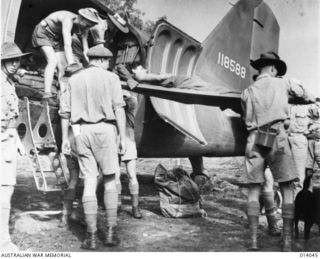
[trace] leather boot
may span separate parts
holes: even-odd
[[[86,236],[85,240],[82,243],[81,248],[89,250],[97,250],[97,232],[88,232],[87,231]]]
[[[258,229],[258,221],[259,217],[257,216],[248,216],[249,225],[250,233],[250,248],[249,246],[248,250],[253,251],[257,251],[259,250],[257,238],[258,234],[257,235]]]
[[[138,203],[139,205],[139,199],[138,194],[134,194],[133,196],[132,194],[132,213],[133,217],[137,219],[141,219],[142,218],[142,214],[141,212]]]
[[[133,217],[137,219],[141,219],[142,218],[142,214],[139,207],[137,205],[136,207],[132,207],[132,213]]]
[[[273,212],[269,212],[267,211],[266,215],[268,223],[269,234],[272,236],[280,236],[281,234],[281,232],[277,224],[277,221],[274,210],[271,211]]]
[[[117,246],[120,242],[120,241],[117,236],[115,227],[107,227],[107,229],[105,233],[105,240],[104,245],[108,247]]]
[[[283,218],[283,251],[286,252],[292,252],[293,238],[293,219],[291,219]]]

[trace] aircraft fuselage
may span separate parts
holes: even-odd
[[[219,107],[199,105],[194,105],[199,126],[202,133],[208,144],[204,146],[191,139],[180,132],[155,114],[152,106],[147,98],[142,98],[140,102],[136,118],[135,133],[139,157],[180,157],[203,156],[211,157],[220,156],[239,156],[244,154],[247,133],[244,125],[241,120],[240,115],[232,112],[229,110],[222,111]]]

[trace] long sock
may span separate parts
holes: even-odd
[[[118,195],[117,190],[105,190],[104,195],[104,202],[106,210],[106,215],[107,225],[108,227],[112,227],[117,225],[117,211]]]
[[[294,204],[288,203],[284,203],[282,207],[282,217],[288,219],[294,219]]]
[[[264,202],[265,209],[267,214],[273,213],[275,208],[274,201],[274,193],[272,192],[262,192],[263,204]]]
[[[247,205],[247,215],[250,216],[258,216],[260,212],[260,206],[259,202],[248,202]]]
[[[121,183],[117,183],[116,186],[117,191],[120,196],[122,192],[122,187]]]
[[[136,195],[134,194],[138,195],[139,193],[139,184],[137,183],[131,184],[133,183],[129,182],[128,187],[129,187],[129,191],[131,195]]]
[[[97,231],[97,213],[98,209],[97,200],[95,196],[84,196],[82,199],[85,218],[87,225],[87,232],[91,232],[92,233]]]
[[[121,183],[117,183],[116,186],[118,194],[118,203],[117,201],[118,207],[120,207],[122,206],[121,192],[122,194],[122,187]]]
[[[129,191],[132,197],[132,205],[133,207],[137,207],[139,204],[138,196],[139,194],[139,184],[137,183],[132,184],[132,183],[129,182],[128,188],[129,186]]]
[[[63,206],[63,215],[65,215],[70,216],[70,215],[72,212],[73,206],[73,202],[75,197],[76,191],[75,189],[69,189],[65,191]]]

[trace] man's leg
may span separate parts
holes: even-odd
[[[47,63],[44,74],[44,83],[45,87],[44,92],[44,96],[42,97],[47,98],[52,97],[51,88],[53,80],[55,70],[58,64],[56,56],[54,49],[50,46],[41,46],[41,49],[46,59]]]
[[[76,192],[76,188],[79,181],[79,168],[77,160],[77,158],[67,156],[67,163],[70,174],[70,180],[68,189],[64,191],[62,215],[59,226],[60,227],[64,228],[68,226],[68,221],[72,212],[73,208],[73,202],[75,198]]]
[[[1,204],[0,219],[0,230],[1,234],[0,241],[0,251],[19,251],[18,247],[12,243],[10,236],[9,229],[9,223],[11,207],[11,199],[14,191],[14,187],[16,183],[16,172],[17,158],[16,151],[17,153],[16,135],[10,133],[8,129],[7,131],[10,136],[6,139],[1,141],[1,149],[2,153],[1,160],[1,171],[0,200]],[[10,131],[16,131],[12,128]]]
[[[194,157],[189,157],[189,160],[191,164],[192,168],[192,172],[190,175],[191,179],[196,182],[198,186],[201,186],[207,182],[210,178],[207,171],[204,167],[203,158],[202,156],[192,156]]]
[[[125,162],[126,164],[127,173],[129,178],[129,189],[132,201],[132,213],[134,218],[140,219],[142,218],[142,214],[139,208],[139,184],[137,180],[136,171],[136,160],[134,159],[135,160],[130,160]]]
[[[115,246],[119,244],[119,240],[116,234],[115,228],[117,224],[117,212],[118,196],[118,192],[116,186],[116,178],[115,174],[110,174],[112,175],[105,175],[103,176],[104,182],[104,202],[106,210],[107,229],[105,243],[104,241],[105,246]]]
[[[97,217],[98,207],[96,195],[97,179],[96,177],[92,177],[88,178],[84,178],[84,190],[82,200],[84,210],[86,225],[87,223],[87,236],[85,240],[83,242],[81,247],[85,249],[94,250],[98,249],[97,248]]]
[[[19,251],[18,247],[12,243],[10,236],[9,229],[9,223],[11,204],[11,198],[14,190],[14,186],[1,186],[1,237],[0,250],[4,252],[10,252]]]
[[[280,187],[281,193],[283,197],[282,216],[283,218],[283,251],[288,252],[292,251],[293,224],[294,216],[294,199],[295,189],[294,185],[292,181],[281,183],[280,182]]]
[[[116,180],[116,186],[118,194],[118,210],[121,210],[122,204],[121,194],[122,192],[121,177],[121,173],[120,171],[115,174]]]
[[[272,236],[279,236],[282,234],[281,233],[277,225],[277,222],[275,214],[276,214],[276,208],[274,202],[274,192],[273,188],[274,182],[272,174],[269,168],[268,167],[265,171],[265,181],[263,185],[262,194],[263,203],[265,208],[266,215],[268,223],[269,234]]]
[[[261,184],[250,184],[249,189],[247,207],[247,214],[249,223],[250,235],[250,245],[249,250],[251,250],[255,251],[259,250],[257,238],[258,236],[258,226],[260,210],[259,198],[261,191]]]
[[[288,138],[292,152],[293,161],[297,171],[299,175],[299,181],[294,182],[295,188],[295,196],[302,190],[303,184],[305,177],[305,167],[307,162],[308,154],[308,141],[306,137],[302,134],[297,134],[294,136],[289,136]]]

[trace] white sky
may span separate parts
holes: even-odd
[[[319,65],[320,55],[319,38],[320,20],[319,16],[320,12],[320,0],[264,0],[270,7],[274,13],[280,26],[280,38],[279,55],[287,64],[288,68],[286,76],[300,79],[307,89],[318,96],[320,96],[320,76]],[[171,23],[199,41],[202,42],[211,31],[228,11],[231,7],[230,3],[235,3],[237,0],[138,0],[137,7],[146,13],[144,19],[156,20],[165,14]]]

